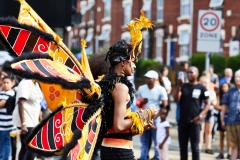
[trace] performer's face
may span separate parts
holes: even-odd
[[[136,70],[135,59],[129,58],[131,59],[123,61],[124,67],[125,68],[124,72],[125,76],[129,76],[133,75],[135,68]]]

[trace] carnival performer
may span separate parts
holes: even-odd
[[[101,150],[101,159],[104,160],[122,159],[127,160],[133,160],[134,157],[132,149],[133,145],[131,128],[133,124],[133,119],[126,119],[126,116],[131,112],[130,105],[133,99],[134,91],[131,83],[128,81],[126,76],[131,76],[136,68],[135,63],[135,59],[131,55],[132,50],[132,46],[124,40],[120,40],[110,47],[109,51],[106,58],[110,63],[109,75],[108,73],[99,83],[102,90],[102,94],[104,95],[105,106],[103,108],[103,124],[108,128],[110,128],[107,133],[103,138]],[[158,110],[156,109],[152,109],[152,113],[156,114]],[[152,123],[152,122],[144,128],[148,130]]]

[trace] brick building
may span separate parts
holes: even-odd
[[[144,37],[141,57],[155,59],[165,64],[174,66],[175,60],[187,59],[193,53],[197,53],[196,49],[198,12],[201,9],[208,10],[206,9],[221,10],[222,12],[221,44],[219,47],[219,53],[228,56],[229,54],[229,45],[232,40],[238,40],[240,35],[238,30],[239,26],[238,19],[240,16],[240,12],[238,8],[240,1],[226,0],[203,0],[199,1],[187,0],[77,0],[77,12],[81,12],[82,16],[81,22],[78,26],[74,26],[70,32],[71,46],[79,47],[80,38],[84,38],[88,43],[88,51],[94,53],[99,53],[106,52],[111,44],[120,39],[125,39],[130,42],[130,36],[129,32],[125,31],[127,23],[132,19],[140,15],[139,11],[142,9],[146,14],[147,17],[155,21],[155,26],[153,30],[144,30],[143,33]]]

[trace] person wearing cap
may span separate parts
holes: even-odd
[[[166,89],[157,83],[159,76],[159,75],[156,71],[152,70],[149,70],[144,76],[146,80],[146,84],[143,85],[139,87],[138,92],[138,98],[142,98],[145,106],[145,109],[152,108],[150,107],[155,107],[160,108],[160,104],[162,104],[165,108],[168,104],[168,98],[167,94]],[[158,147],[156,139],[156,130],[155,130],[152,128],[148,130],[144,132],[144,133],[141,137],[141,145],[142,143],[141,150],[141,155],[140,160],[146,160],[147,158],[148,153],[149,143],[152,137],[154,141],[155,159],[159,159]],[[159,117],[154,120],[154,124],[157,124],[160,120],[160,118]]]

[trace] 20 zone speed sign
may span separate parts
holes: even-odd
[[[200,10],[199,13],[198,30],[198,39],[211,40],[218,40],[220,39],[221,23],[221,12],[219,11],[208,11]]]
[[[214,13],[212,12],[208,12],[206,13],[201,16],[200,23],[201,27],[205,30],[209,32],[216,30],[219,25],[220,25],[220,21],[218,16]]]

